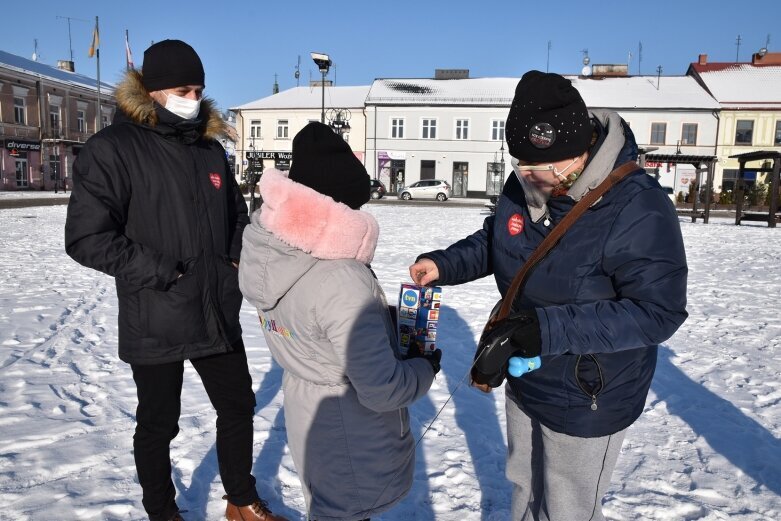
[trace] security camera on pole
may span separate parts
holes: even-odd
[[[325,77],[329,70],[332,64],[330,57],[326,54],[322,53],[312,52],[311,57],[320,70],[322,77],[321,85],[322,89],[321,121],[321,123],[325,124],[325,111],[324,107],[325,89]]]

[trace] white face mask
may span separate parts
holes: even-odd
[[[200,108],[201,100],[193,100],[167,93],[165,93],[167,97],[165,108],[169,111],[185,119],[192,119],[198,115]]]

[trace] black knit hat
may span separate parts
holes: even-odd
[[[322,194],[326,195],[354,209],[358,209],[370,199],[370,179],[364,167],[355,155],[347,142],[329,127],[319,122],[310,122],[293,138],[292,149],[292,163],[289,173],[289,179],[307,186]]]
[[[202,63],[198,55],[191,46],[181,40],[164,40],[151,45],[144,53],[144,58],[142,68],[142,83],[149,92],[188,85],[205,85],[205,75]]]
[[[505,132],[509,153],[518,160],[531,162],[558,161],[578,156],[589,148],[593,131],[587,108],[581,96],[569,80],[557,74],[532,70],[523,75],[517,86],[514,98],[506,121]]]

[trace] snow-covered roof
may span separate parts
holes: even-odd
[[[578,90],[589,108],[628,109],[664,109],[697,110],[717,110],[721,106],[690,76],[638,76],[624,77],[586,78],[575,76],[567,76]]]
[[[97,80],[87,76],[73,72],[71,72],[49,65],[35,61],[0,50],[0,68],[28,74],[71,85],[87,88],[93,90],[97,90]],[[101,81],[101,90],[113,92],[115,85]]]
[[[323,92],[321,86],[303,86],[289,89],[248,103],[231,109],[232,110],[263,109],[298,109],[321,108]],[[351,108],[363,108],[370,86],[325,86],[325,107]]]
[[[576,76],[566,76],[580,92],[589,108],[632,109],[679,109],[710,110],[719,109],[719,104],[690,76],[673,76],[661,77],[658,82],[655,76],[588,78]],[[419,105],[510,106],[519,78],[475,78],[454,80],[414,79],[377,79],[372,85],[366,101],[367,105]]]
[[[743,109],[762,108],[781,109],[781,65],[754,65],[750,63],[712,63],[702,66],[694,63],[689,70],[694,70],[706,87],[723,108]]]
[[[366,101],[366,105],[461,105],[510,106],[518,80],[514,78],[470,78],[441,80],[431,79],[378,79],[373,82]]]

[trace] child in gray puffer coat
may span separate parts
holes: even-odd
[[[372,215],[357,209],[369,200],[369,176],[346,142],[323,123],[309,123],[293,140],[293,161],[289,176],[270,168],[259,180],[263,203],[244,232],[239,278],[243,295],[256,306],[267,344],[275,360],[283,367],[284,405],[289,447],[304,491],[309,519],[319,521],[359,521],[389,509],[405,496],[412,484],[414,464],[414,440],[409,428],[408,406],[427,392],[439,367],[439,356],[402,360],[397,349],[396,333],[383,292],[369,266],[375,251],[379,229]]]

